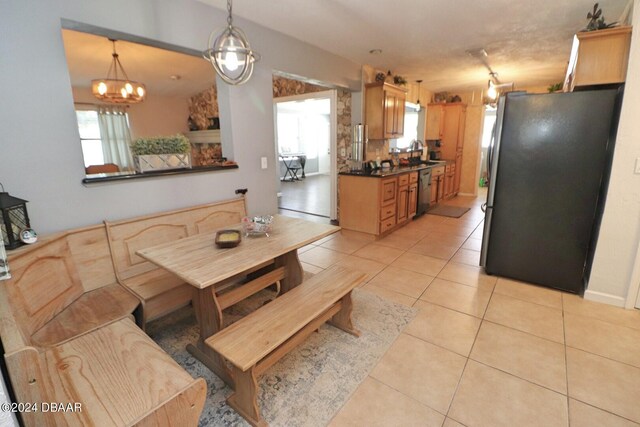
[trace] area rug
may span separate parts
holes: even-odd
[[[376,364],[416,313],[416,309],[403,306],[381,298],[365,290],[355,289],[353,293],[354,308],[353,319],[362,336],[358,338],[326,324],[259,378],[260,391],[258,404],[264,419],[272,426],[326,426]],[[186,345],[197,340],[198,328],[193,311],[189,306],[149,324],[146,331],[157,343],[194,377],[203,377],[207,382],[207,397],[199,426],[249,426],[225,401],[232,391],[228,386],[186,351]],[[267,291],[263,291],[225,311],[225,317],[232,322],[259,307],[274,295]]]
[[[443,205],[437,205],[437,206],[427,211],[427,215],[428,214],[443,216],[457,218],[459,218],[471,209],[469,208],[462,207]]]

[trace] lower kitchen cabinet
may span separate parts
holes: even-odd
[[[405,223],[416,215],[417,207],[418,172],[411,172],[382,178],[362,176],[344,175],[339,176],[339,220],[341,228],[377,235],[383,234]]]

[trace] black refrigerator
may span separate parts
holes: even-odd
[[[488,153],[489,180],[481,255],[481,264],[488,273],[576,293],[583,293],[589,274],[605,200],[622,97],[622,87],[617,88],[553,94],[538,94],[510,93],[499,99],[493,140]]]

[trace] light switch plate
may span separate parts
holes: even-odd
[[[267,169],[268,167],[267,157],[261,157],[261,168],[263,169]]]
[[[640,174],[640,157],[638,158],[636,158],[635,165],[634,173],[636,174]]]
[[[341,157],[345,157],[346,155],[346,150],[343,146],[340,150],[340,155]]]

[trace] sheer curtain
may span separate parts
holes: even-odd
[[[133,161],[129,147],[131,142],[131,138],[128,121],[125,109],[117,106],[111,107],[105,107],[101,106],[98,110],[98,120],[104,158],[104,162],[117,164],[121,170],[133,170]]]

